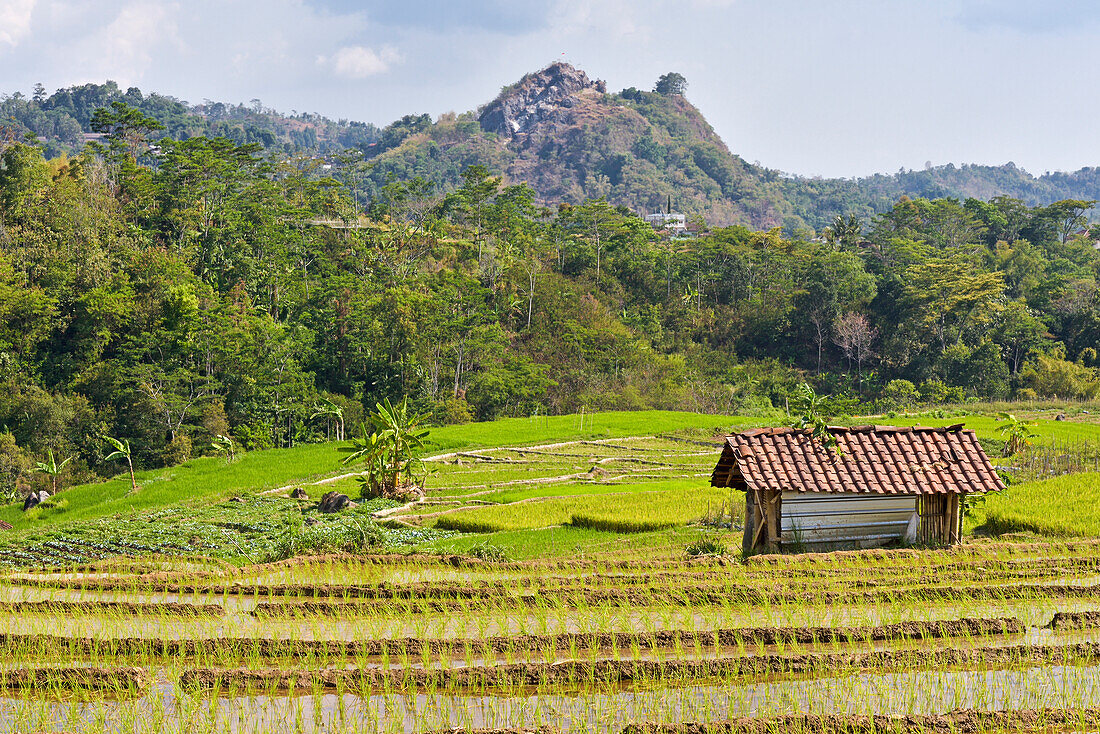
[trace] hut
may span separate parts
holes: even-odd
[[[878,547],[893,542],[951,545],[960,541],[964,495],[1000,490],[1005,487],[973,433],[961,424],[938,428],[877,426],[828,427],[837,444],[828,447],[805,430],[784,427],[752,429],[728,436],[710,483],[716,487],[730,487],[746,492],[744,553]]]

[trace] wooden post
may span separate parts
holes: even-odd
[[[742,546],[743,554],[747,556],[753,553],[756,540],[756,531],[757,527],[755,507],[755,492],[750,490],[745,492],[746,498],[746,506]]]
[[[945,544],[949,545],[958,544],[961,540],[961,496],[957,494],[951,494],[948,499],[945,528],[946,531],[944,540]]]
[[[767,521],[767,542],[769,551],[774,552],[778,551],[779,547],[780,536],[778,520],[778,503],[781,495],[778,492],[770,491],[765,494],[765,501]]]
[[[766,518],[764,506],[763,492],[754,489],[754,531],[752,545],[753,550],[759,550],[766,526]]]

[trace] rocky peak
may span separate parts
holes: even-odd
[[[506,90],[495,100],[484,108],[479,118],[481,129],[510,138],[523,133],[539,122],[553,117],[561,110],[575,107],[577,94],[591,89],[601,93],[606,92],[606,82],[590,80],[585,72],[563,62],[557,62],[537,72],[527,74],[514,86]]]

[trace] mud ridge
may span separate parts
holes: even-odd
[[[39,653],[61,650],[69,654],[104,655],[134,655],[164,657],[211,655],[228,652],[265,658],[399,656],[411,651],[445,655],[457,652],[476,654],[514,653],[521,650],[548,651],[628,649],[670,649],[696,647],[732,648],[741,645],[812,644],[864,642],[1021,634],[1028,628],[1014,617],[907,622],[878,626],[854,627],[806,627],[738,628],[709,631],[663,630],[651,633],[611,632],[540,634],[480,638],[430,639],[412,638],[374,639],[349,641],[255,638],[215,639],[105,638],[58,636],[39,634],[0,633],[0,651],[30,650]]]
[[[316,689],[353,691],[400,690],[513,689],[517,687],[552,686],[565,688],[660,683],[667,686],[703,680],[754,679],[778,675],[834,675],[842,672],[925,669],[931,668],[1006,667],[1026,665],[1079,665],[1100,662],[1100,642],[1088,642],[1069,645],[1050,646],[1022,645],[1005,647],[892,650],[857,653],[818,653],[799,655],[770,654],[701,660],[627,660],[565,661],[554,663],[522,663],[443,669],[402,668],[385,670],[377,668],[302,670],[190,668],[181,673],[181,686],[225,690],[268,688],[308,692]]]
[[[1057,612],[1047,627],[1051,629],[1058,630],[1091,629],[1100,627],[1100,611],[1088,610],[1090,611],[1072,612]]]
[[[937,715],[884,716],[836,715],[789,715],[770,718],[742,718],[704,723],[637,723],[626,725],[621,734],[775,734],[780,731],[801,734],[977,734],[995,731],[1044,731],[1051,727],[1100,727],[1100,709],[1077,709],[1029,709],[998,711],[965,709]]]
[[[773,584],[787,589],[797,586],[819,589],[823,582],[853,588],[896,588],[901,584],[931,586],[951,581],[982,582],[1071,577],[1100,566],[1099,559],[1095,563],[997,569],[981,566],[970,569],[871,569],[864,571],[819,570],[754,573],[747,578],[729,572],[704,570],[627,575],[623,574],[592,574],[584,577],[572,576],[526,577],[464,581],[442,581],[395,584],[385,582],[375,585],[353,584],[270,584],[260,582],[204,583],[174,581],[160,576],[155,577],[66,579],[9,578],[2,582],[8,585],[32,588],[157,593],[184,595],[249,595],[324,598],[396,599],[419,598],[461,598],[508,595],[508,588],[566,591],[582,589],[642,586],[662,582],[680,582],[675,588],[686,582],[723,588],[727,585],[765,587]]]
[[[523,608],[555,608],[603,605],[608,606],[696,606],[737,604],[758,605],[789,603],[820,604],[850,604],[912,601],[923,602],[1100,597],[1100,586],[1018,584],[1013,585],[965,587],[950,586],[927,588],[919,587],[846,592],[772,592],[733,586],[721,589],[691,588],[605,589],[578,590],[557,594],[511,594],[504,590],[479,589],[477,594],[447,598],[399,598],[350,602],[312,601],[288,602],[258,602],[251,613],[258,617],[346,616],[395,612],[456,612],[502,608],[508,606]]]
[[[0,670],[0,688],[11,690],[30,690],[43,691],[55,688],[108,691],[142,691],[148,686],[150,679],[145,669],[134,667],[108,668],[82,667],[50,668],[25,668]]]
[[[215,617],[224,615],[224,610],[220,605],[210,604],[194,604],[174,602],[146,603],[107,601],[80,601],[47,600],[39,601],[0,602],[0,613],[15,614],[65,614],[74,615],[113,612],[136,615],[159,615],[189,617]]]

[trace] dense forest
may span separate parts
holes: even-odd
[[[174,140],[155,117],[119,100],[89,115],[104,138],[86,154],[48,158],[39,144],[0,142],[0,488],[11,496],[48,478],[35,467],[63,462],[64,482],[119,472],[119,463],[105,461],[108,437],[128,441],[138,467],[172,464],[213,451],[286,446],[352,432],[377,399],[406,397],[438,423],[599,409],[663,408],[772,415],[806,378],[823,392],[877,410],[971,398],[1091,398],[1100,393],[1098,255],[1088,224],[1091,201],[1066,200],[1040,207],[1002,196],[984,200],[902,198],[875,218],[839,217],[812,238],[734,225],[683,238],[656,231],[632,211],[599,198],[544,207],[528,184],[509,184],[483,165],[468,165],[456,186],[444,189],[416,176],[388,181],[361,207],[356,192],[330,176],[315,157],[280,154],[256,143],[199,135]]]
[[[84,84],[61,89],[49,95],[40,83],[29,96],[17,91],[0,98],[0,134],[10,140],[35,138],[49,157],[80,152],[90,138],[98,137],[92,120],[95,110],[121,102],[159,121],[164,127],[151,135],[153,139],[164,136],[179,140],[197,136],[224,137],[239,144],[256,143],[271,151],[284,154],[309,153],[319,155],[338,154],[350,149],[368,149],[380,139],[381,131],[373,124],[345,120],[335,121],[313,113],[280,114],[255,98],[248,105],[206,101],[198,105],[190,105],[173,97],[154,93],[146,94],[134,86],[122,91],[114,81],[101,84]]]

